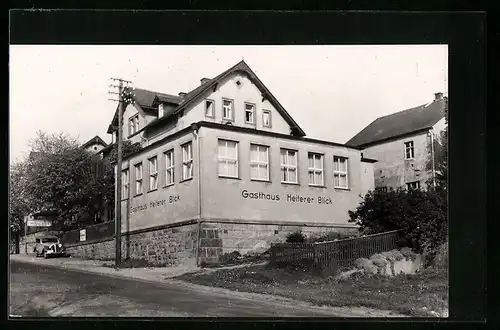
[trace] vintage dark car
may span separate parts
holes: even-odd
[[[66,252],[63,244],[61,244],[59,239],[55,236],[45,236],[38,239],[37,237],[34,251],[37,257],[43,256],[44,258],[60,256],[65,256]]]

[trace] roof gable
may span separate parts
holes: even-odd
[[[371,145],[384,140],[408,134],[430,128],[444,117],[444,109],[447,99],[446,97],[440,100],[436,100],[429,104],[423,105],[378,118],[362,130],[347,142],[346,145],[361,147]]]
[[[259,89],[262,93],[263,98],[267,98],[285,120],[289,124],[293,131],[293,134],[299,136],[305,136],[305,133],[293,119],[290,115],[260,80],[244,61],[241,61],[234,66],[223,72],[214,78],[207,81],[185,95],[176,109],[171,114],[167,115],[152,122],[149,126],[154,126],[158,123],[168,120],[171,115],[175,115],[183,110],[198,99],[202,94],[211,89],[215,89],[222,80],[232,74],[238,72],[246,73],[250,79]]]
[[[107,143],[101,138],[97,135],[82,145],[82,148],[85,148],[93,144],[99,144],[105,147],[107,146]]]

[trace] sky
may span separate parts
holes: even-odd
[[[83,143],[99,134],[108,144],[112,138],[106,132],[116,108],[116,103],[108,100],[110,77],[117,77],[133,81],[135,87],[176,95],[180,92],[187,92],[199,86],[201,77],[212,78],[244,59],[250,67],[306,133],[308,137],[342,143],[347,141],[376,118],[430,102],[438,92],[448,93],[448,49],[446,45],[389,45],[327,46],[174,46],[56,45],[10,45],[9,71],[10,85],[9,106],[10,162],[23,159],[29,151],[28,143],[39,130],[49,133],[66,132]]]

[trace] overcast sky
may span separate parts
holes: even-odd
[[[437,91],[447,94],[448,60],[447,45],[404,46],[108,46],[25,45],[10,47],[10,161],[24,157],[29,150],[27,144],[38,129],[49,133],[66,132],[76,137],[83,143],[98,134],[108,143],[112,140],[106,132],[117,104],[108,101],[109,77],[117,77],[132,80],[136,87],[177,95],[179,91],[188,92],[198,86],[202,77],[212,78],[243,59],[310,137],[344,143],[376,118],[388,114],[430,102]]]

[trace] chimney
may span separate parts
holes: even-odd
[[[178,95],[183,98],[186,94],[185,92],[179,92]]]
[[[439,92],[434,94],[435,96],[435,101],[441,100],[443,98],[443,94],[442,92]]]
[[[202,85],[207,82],[211,80],[210,78],[203,78],[200,80],[201,84]]]

